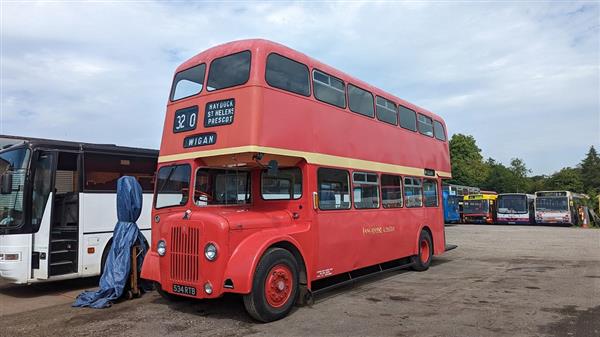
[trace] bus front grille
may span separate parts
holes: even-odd
[[[192,282],[199,282],[200,242],[200,232],[198,228],[191,228],[187,226],[173,226],[171,230],[171,254],[170,265],[171,279],[175,281]]]

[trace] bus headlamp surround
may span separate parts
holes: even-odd
[[[210,261],[214,261],[217,257],[217,248],[215,244],[213,243],[208,243],[205,247],[204,251],[206,259]]]
[[[166,242],[163,240],[159,240],[157,244],[157,252],[159,255],[160,256],[164,256],[166,253]]]

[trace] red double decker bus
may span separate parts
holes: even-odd
[[[182,64],[175,73],[168,105],[160,152],[153,212],[152,243],[142,269],[142,277],[157,282],[160,294],[169,299],[179,296],[207,299],[230,293],[242,294],[247,312],[258,321],[270,321],[285,317],[294,303],[307,301],[315,290],[354,280],[372,272],[407,267],[422,271],[429,267],[433,255],[442,254],[446,249],[441,201],[441,179],[450,177],[449,151],[444,121],[438,116],[282,45],[264,40],[244,40],[225,44],[206,50]]]

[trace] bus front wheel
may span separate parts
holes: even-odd
[[[247,311],[254,319],[263,322],[270,322],[283,318],[289,313],[293,306],[298,293],[298,284],[299,280],[298,271],[298,264],[293,255],[287,250],[280,248],[272,248],[267,251],[261,259],[255,271],[251,293],[244,296],[244,304]]]
[[[432,260],[433,252],[432,238],[428,231],[422,230],[419,237],[419,244],[417,256],[413,256],[412,260],[413,264],[412,269],[416,271],[424,271],[428,269]]]

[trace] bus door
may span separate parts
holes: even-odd
[[[49,275],[49,265],[50,227],[54,194],[54,174],[56,166],[56,152],[46,151],[37,151],[32,163],[33,177],[32,182],[31,215],[31,220],[34,230],[32,246],[32,258],[31,265],[33,278],[40,279],[48,279]]]

